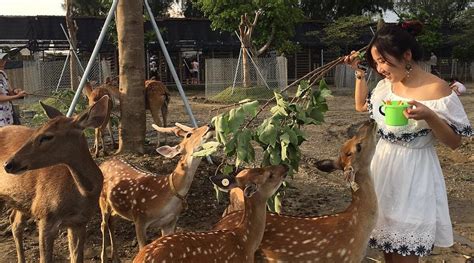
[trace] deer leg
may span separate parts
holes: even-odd
[[[99,140],[100,132],[100,128],[96,128],[95,130],[95,134],[94,151],[94,156],[97,158],[99,155]]]
[[[101,202],[102,218],[101,226],[102,238],[101,263],[102,262],[103,263],[107,262],[107,256],[106,251],[109,241],[109,237],[107,237],[108,232],[110,231],[109,227],[110,211],[108,211],[108,209],[107,204],[104,204],[104,202],[101,197],[100,204]],[[110,238],[112,238],[111,234]]]
[[[136,220],[134,220],[136,235],[140,251],[146,244],[146,232],[147,226],[145,222],[139,218]]]
[[[53,250],[54,240],[57,234],[58,230],[58,226],[49,222],[45,219],[40,219],[38,223],[39,239],[40,261],[40,263],[46,263],[53,262]]]
[[[24,215],[24,214],[19,211],[13,209],[10,215],[10,220],[13,237],[15,242],[17,255],[17,259],[19,263],[23,263],[25,262],[25,258],[23,242],[23,230],[25,226],[26,219]]]
[[[162,102],[160,101],[156,101],[152,102],[154,103],[150,102],[150,110],[153,120],[155,124],[161,127],[163,127],[161,122],[160,113],[160,108],[162,107],[158,106],[162,104]],[[160,143],[160,136],[161,136],[158,132],[157,135],[157,144],[159,147]]]
[[[161,109],[162,116],[163,120],[163,126],[161,127],[166,127],[167,125],[167,120],[168,110],[167,105],[163,105]],[[167,141],[167,134],[165,133],[162,134],[164,143],[165,145]]]
[[[110,215],[108,219],[108,227],[111,245],[112,262],[116,263],[120,262],[120,260],[118,256],[118,248],[117,241],[116,243],[114,232],[115,234],[115,224],[117,217],[117,216]]]
[[[116,147],[114,138],[113,134],[111,121],[109,121],[107,125],[107,127],[110,137],[111,141],[112,149],[116,149],[114,148]]]
[[[176,225],[178,218],[176,218],[176,219],[161,228],[162,236],[164,236],[172,234],[175,232]]]
[[[81,226],[77,226],[68,228],[68,240],[70,256],[70,262],[79,263],[83,262],[84,260],[84,246],[86,235],[86,226],[84,225],[79,225]]]
[[[102,127],[98,130],[100,130],[100,138],[102,149],[104,156],[106,156],[107,155],[105,143],[105,132],[104,134],[105,126],[103,129]]]

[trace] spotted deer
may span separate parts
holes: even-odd
[[[277,191],[288,171],[288,167],[283,165],[276,165],[263,168],[244,169],[236,177],[230,176],[225,177],[215,176],[210,180],[223,189],[231,189],[237,187],[243,190],[245,207],[244,212],[240,215],[238,224],[231,227],[229,229],[205,232],[183,232],[159,238],[142,249],[134,259],[133,263],[153,262],[254,262],[254,255],[262,239],[265,226],[266,212],[266,201]]]
[[[83,92],[86,96],[88,100],[88,104],[92,105],[104,96],[108,97],[109,109],[107,114],[106,119],[103,124],[95,129],[94,151],[94,156],[98,158],[100,149],[101,147],[105,156],[107,153],[105,148],[104,137],[104,132],[107,128],[111,141],[112,149],[115,149],[115,141],[112,130],[112,126],[110,118],[110,114],[114,107],[114,99],[117,95],[110,91],[110,88],[105,87],[110,84],[108,83],[97,87],[93,87],[91,83],[87,82],[84,87]],[[100,143],[102,147],[98,144]]]
[[[107,259],[106,250],[108,238],[105,237],[108,231],[112,249],[112,258],[114,262],[118,261],[117,244],[114,235],[114,222],[117,216],[133,221],[140,249],[146,245],[146,231],[149,226],[161,227],[162,235],[174,233],[176,223],[181,212],[187,206],[186,197],[197,169],[201,161],[202,157],[194,157],[193,153],[200,150],[203,143],[214,135],[213,130],[207,125],[197,128],[193,128],[177,123],[175,127],[164,128],[152,125],[159,132],[173,133],[177,136],[183,137],[182,141],[174,147],[164,146],[157,148],[157,152],[167,158],[172,158],[179,154],[182,156],[173,172],[166,176],[157,175],[136,168],[121,159],[111,159],[102,163],[100,167],[104,176],[104,185],[100,200],[100,204],[102,215],[102,232],[103,242],[101,258],[104,263]]]
[[[329,172],[336,170],[343,170],[346,178],[352,184],[352,202],[346,210],[340,213],[315,217],[300,217],[280,215],[268,212],[264,237],[257,253],[258,257],[270,262],[361,262],[364,257],[370,234],[375,225],[377,212],[377,201],[372,179],[369,173],[369,168],[375,147],[374,122],[367,122],[358,130],[357,135],[345,142],[341,149],[338,160],[325,160],[317,163],[318,169]],[[229,229],[238,224],[243,213],[242,211],[234,211],[217,223],[214,229]],[[235,196],[243,196],[242,192],[234,192]],[[233,199],[239,201],[241,197]]]
[[[154,80],[145,80],[145,91],[146,105],[146,109],[150,110],[153,120],[155,124],[161,127],[167,127],[168,108],[170,100],[170,94],[168,90],[164,84],[160,81]],[[161,144],[159,136],[157,140],[157,145]],[[166,142],[166,137],[164,134],[164,142]],[[162,118],[162,123],[160,118],[160,114]]]
[[[0,197],[14,210],[11,216],[12,233],[15,241],[18,262],[25,262],[25,258],[23,242],[23,232],[28,216],[36,219],[39,235],[39,242],[40,262],[53,262],[53,244],[60,228],[67,228],[71,262],[83,262],[83,251],[86,235],[86,226],[92,215],[98,211],[98,202],[103,180],[102,173],[90,154],[83,130],[100,126],[108,114],[108,98],[104,97],[74,118],[65,117],[55,108],[42,104],[50,120],[41,127],[35,130],[24,126],[7,126],[0,129],[0,160],[4,165],[4,169],[0,169]]]

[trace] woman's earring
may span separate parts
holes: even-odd
[[[410,77],[410,73],[412,70],[413,69],[411,64],[409,63],[408,62],[405,66],[406,72],[406,78],[409,78]]]

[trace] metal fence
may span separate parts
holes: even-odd
[[[22,86],[26,92],[32,94],[45,95],[50,95],[54,91],[64,89],[70,89],[70,73],[69,62],[65,63],[65,59],[61,60],[47,61],[38,60],[30,61],[23,61],[23,73]],[[94,81],[102,84],[106,77],[115,77],[114,65],[106,59],[97,59],[93,64],[93,66],[88,77],[89,81]],[[34,96],[27,96],[25,99],[25,103],[37,100]],[[83,73],[79,66],[78,71],[79,77]],[[81,61],[82,65],[87,65],[87,60]]]
[[[242,61],[236,58],[212,58],[206,59],[205,68],[205,90],[206,98],[211,98],[216,95],[229,88],[243,88],[244,77],[242,65]],[[284,88],[287,84],[288,80],[287,75],[287,59],[284,57],[271,57],[267,58],[257,58],[249,59],[248,62],[250,77],[250,87],[254,88],[257,87],[260,89],[252,89],[260,93],[263,87],[269,90],[280,89]]]

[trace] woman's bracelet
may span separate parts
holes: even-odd
[[[362,73],[358,73],[361,71],[355,71],[355,75],[356,79],[360,79],[365,78],[366,74],[365,70],[364,72],[363,70]]]

